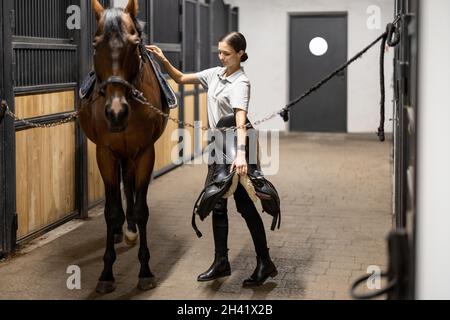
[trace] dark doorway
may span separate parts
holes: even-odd
[[[347,60],[347,13],[321,14],[290,15],[290,89],[290,101],[307,90]],[[344,71],[308,97],[292,110],[290,120],[290,131],[325,132],[347,132],[347,81],[346,72]]]

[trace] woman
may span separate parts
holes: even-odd
[[[241,62],[247,61],[248,57],[246,51],[246,41],[243,35],[237,32],[232,32],[219,40],[218,46],[219,52],[219,58],[223,66],[209,69],[193,74],[184,74],[171,65],[158,46],[151,45],[145,47],[160,60],[170,76],[179,84],[202,84],[204,88],[208,90],[208,120],[210,128],[215,128],[220,118],[234,112],[237,126],[245,126],[250,95],[250,83],[241,66]],[[269,276],[273,277],[277,275],[277,270],[269,255],[263,222],[254,204],[240,183],[234,194],[237,210],[244,218],[250,231],[257,256],[257,265],[252,275],[243,282],[243,286],[257,286],[262,284]],[[208,281],[231,275],[231,270],[228,258],[228,249],[227,242],[228,232],[227,199],[222,199],[213,210],[212,218],[215,250],[215,259],[209,269],[198,276],[198,281]],[[232,170],[234,167],[238,175],[247,175],[246,146],[246,128],[237,129],[238,150],[236,158],[232,164]],[[208,169],[209,176],[211,172],[211,165]]]

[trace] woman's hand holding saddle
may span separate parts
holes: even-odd
[[[236,173],[241,176],[246,175],[247,173],[247,163],[245,155],[245,152],[242,151],[238,151],[236,158],[233,162],[230,169],[230,173],[232,172],[235,167],[236,169]]]

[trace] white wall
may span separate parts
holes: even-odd
[[[349,58],[365,47],[383,32],[387,23],[392,20],[394,13],[394,0],[225,0],[226,3],[239,7],[239,30],[247,37],[249,59],[244,66],[252,84],[251,108],[250,113],[254,120],[281,108],[288,102],[289,96],[288,60],[289,34],[289,24],[288,13],[297,12],[315,12],[338,11],[348,13],[348,54]],[[380,99],[379,86],[379,45],[376,45],[360,59],[350,66],[348,70],[348,132],[375,132],[379,123],[379,103]],[[393,95],[392,84],[393,69],[392,65],[393,49],[391,48],[385,58],[386,100],[386,132],[392,132],[392,123],[387,119],[392,118],[392,99]],[[381,10],[381,28],[377,30],[368,30],[366,22],[370,15],[365,12],[370,5],[377,5]],[[285,128],[282,118],[278,117],[261,128]]]
[[[417,270],[416,277],[417,289],[416,296],[420,299],[450,299],[450,203],[449,199],[450,171],[450,103],[448,97],[450,85],[450,0],[438,0],[428,1],[422,0],[420,4],[419,25],[419,61],[418,120],[417,195]]]

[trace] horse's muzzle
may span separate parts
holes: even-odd
[[[110,132],[114,132],[115,133],[124,131],[127,127],[128,118],[129,112],[129,104],[125,102],[119,105],[115,104],[106,104],[105,109],[105,114]]]

